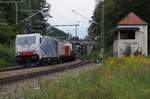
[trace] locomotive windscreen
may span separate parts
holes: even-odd
[[[16,40],[16,44],[18,45],[31,44],[35,44],[36,42],[36,36],[29,36],[27,37],[18,37]]]

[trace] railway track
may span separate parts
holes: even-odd
[[[0,72],[9,71],[15,70],[24,69],[26,67],[19,65],[21,66],[16,66],[6,67],[0,68]]]
[[[43,67],[41,66],[33,66],[30,64],[26,65],[16,65],[8,67],[4,67],[0,68],[0,72],[10,71],[24,69],[32,68]],[[50,64],[53,65],[55,64]],[[47,66],[49,66],[48,64]],[[46,65],[45,64],[45,66],[46,66]]]
[[[4,67],[0,68],[0,72],[3,72],[16,70],[27,69],[32,68],[43,67],[41,66],[32,66],[31,64],[29,65],[18,65],[14,66],[16,65],[8,67]],[[56,64],[52,64],[50,65],[54,65]],[[46,67],[46,66],[47,65],[43,66]],[[49,66],[48,64],[47,66]]]
[[[55,73],[63,71],[70,69],[72,69],[78,67],[83,66],[89,63],[87,60],[83,60],[85,61],[81,61],[73,64],[64,65],[60,66],[55,65],[57,66],[54,68],[52,68],[48,69],[35,72],[33,72],[17,75],[5,77],[0,78],[0,85],[6,84],[19,81],[22,80],[23,80],[36,77],[49,74]]]

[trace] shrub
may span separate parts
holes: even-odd
[[[14,48],[10,48],[6,46],[0,44],[0,67],[11,66],[16,64],[15,61],[15,53]]]

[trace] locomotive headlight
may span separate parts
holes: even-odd
[[[36,54],[36,51],[34,51],[33,54]]]
[[[17,52],[17,55],[20,55],[20,52]]]

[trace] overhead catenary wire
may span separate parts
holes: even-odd
[[[101,59],[104,57],[104,45],[105,47],[104,42],[104,37],[105,33],[103,32],[105,32],[104,27],[104,14],[105,16],[104,7],[104,0],[102,0],[101,4],[102,2],[102,10],[101,8],[102,13],[101,16],[102,18],[100,26],[99,23],[95,22],[96,21],[91,20],[88,18],[79,13],[74,10],[71,11],[78,15],[82,17],[90,22],[95,24],[99,27],[101,28],[100,41],[101,45],[100,43],[100,54],[99,55]]]

